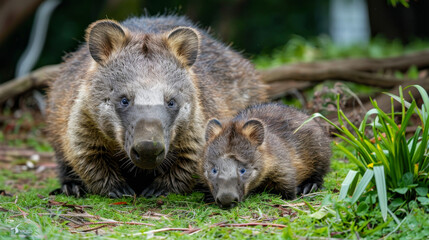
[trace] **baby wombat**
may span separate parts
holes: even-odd
[[[212,119],[208,122],[206,130],[206,143],[202,168],[205,180],[217,204],[223,208],[230,208],[240,201],[250,192],[256,190],[260,191],[266,189],[281,194],[284,199],[294,199],[297,193],[307,193],[318,188],[322,185],[324,176],[329,170],[331,152],[330,147],[330,139],[318,123],[313,120],[305,125],[295,133],[294,132],[309,116],[291,107],[279,104],[263,104],[250,107],[244,110],[232,119],[221,123],[218,119]]]

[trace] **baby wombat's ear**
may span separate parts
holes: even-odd
[[[217,135],[221,132],[222,128],[222,126],[219,120],[215,119],[211,119],[207,124],[205,136],[206,141],[207,141],[213,137]]]
[[[259,146],[260,145],[264,142],[264,135],[265,135],[263,123],[258,120],[254,119],[251,119],[244,124],[242,130],[243,135],[244,135],[252,142]]]
[[[179,27],[172,30],[168,35],[167,39],[169,45],[180,61],[182,61],[186,66],[191,67],[195,62],[197,58],[199,50],[199,35],[196,30],[188,27]]]
[[[92,24],[88,27],[87,32],[86,39],[88,43],[90,53],[92,57],[95,61],[101,65],[105,64],[109,57],[113,52],[118,50],[125,45],[128,40],[128,30],[124,28],[118,23],[116,21],[108,20],[101,20]]]

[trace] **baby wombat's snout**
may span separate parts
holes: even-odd
[[[152,169],[158,166],[163,160],[165,156],[166,149],[164,141],[163,130],[161,121],[156,119],[140,119],[136,124],[134,130],[134,139],[132,143],[129,155],[134,164],[139,167],[145,169]]]
[[[217,195],[215,202],[222,208],[227,209],[234,207],[238,201],[238,194],[235,192],[223,192]]]
[[[224,173],[219,173],[219,175],[217,179],[217,183],[219,187],[217,190],[217,194],[215,196],[215,201],[220,207],[224,209],[228,209],[234,207],[239,201],[240,196],[237,187],[239,184],[237,177],[233,177],[221,176],[224,175],[228,175]]]

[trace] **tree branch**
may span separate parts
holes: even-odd
[[[429,67],[429,51],[426,50],[402,56],[379,59],[362,58],[356,59],[347,59],[323,61],[308,63],[300,63],[280,66],[264,70],[260,70],[261,75],[264,82],[269,83],[278,81],[297,80],[308,80],[319,81],[328,79],[354,81],[356,72],[375,72],[386,69],[401,70],[406,70],[413,65],[419,68]],[[352,74],[346,74],[345,72],[352,72]],[[366,77],[371,75],[358,75]]]
[[[19,78],[13,79],[7,82],[0,85],[0,104],[11,98],[21,94],[31,89],[36,88],[42,87],[47,85],[50,79],[54,79],[56,74],[60,71],[60,65],[49,65],[38,69],[34,71],[29,74]]]
[[[369,59],[365,58],[357,59],[332,60],[309,63],[300,63],[281,66],[265,70],[259,70],[263,81],[269,86],[268,93],[269,97],[273,99],[278,98],[295,89],[304,89],[312,86],[317,82],[328,80],[341,80],[354,82],[362,84],[386,88],[394,87],[412,80],[406,79],[399,79],[392,76],[382,75],[376,72],[387,69],[401,70],[405,70],[413,65],[419,68],[425,67],[429,67],[429,51],[423,51],[402,56],[379,59]],[[47,86],[49,79],[54,79],[60,70],[60,64],[42,67],[23,77],[11,80],[1,85],[0,86],[0,104],[11,98],[21,94],[33,88],[37,88]]]

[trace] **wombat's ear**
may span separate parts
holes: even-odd
[[[205,136],[206,141],[207,141],[213,137],[217,135],[221,132],[222,128],[222,126],[219,120],[215,119],[211,119],[207,124]]]
[[[180,61],[182,61],[186,66],[191,67],[195,62],[197,58],[199,50],[199,35],[196,30],[188,27],[179,27],[172,30],[168,35],[167,39],[169,45]]]
[[[242,129],[242,133],[253,142],[259,146],[260,145],[264,142],[264,137],[265,133],[263,124],[259,120],[253,119],[251,119],[244,124]]]
[[[101,65],[105,64],[109,57],[113,52],[118,50],[125,45],[128,40],[128,30],[124,28],[118,23],[114,21],[110,20],[101,20],[92,24],[88,27],[87,32],[86,39],[88,43],[90,53],[92,57],[95,61]]]

